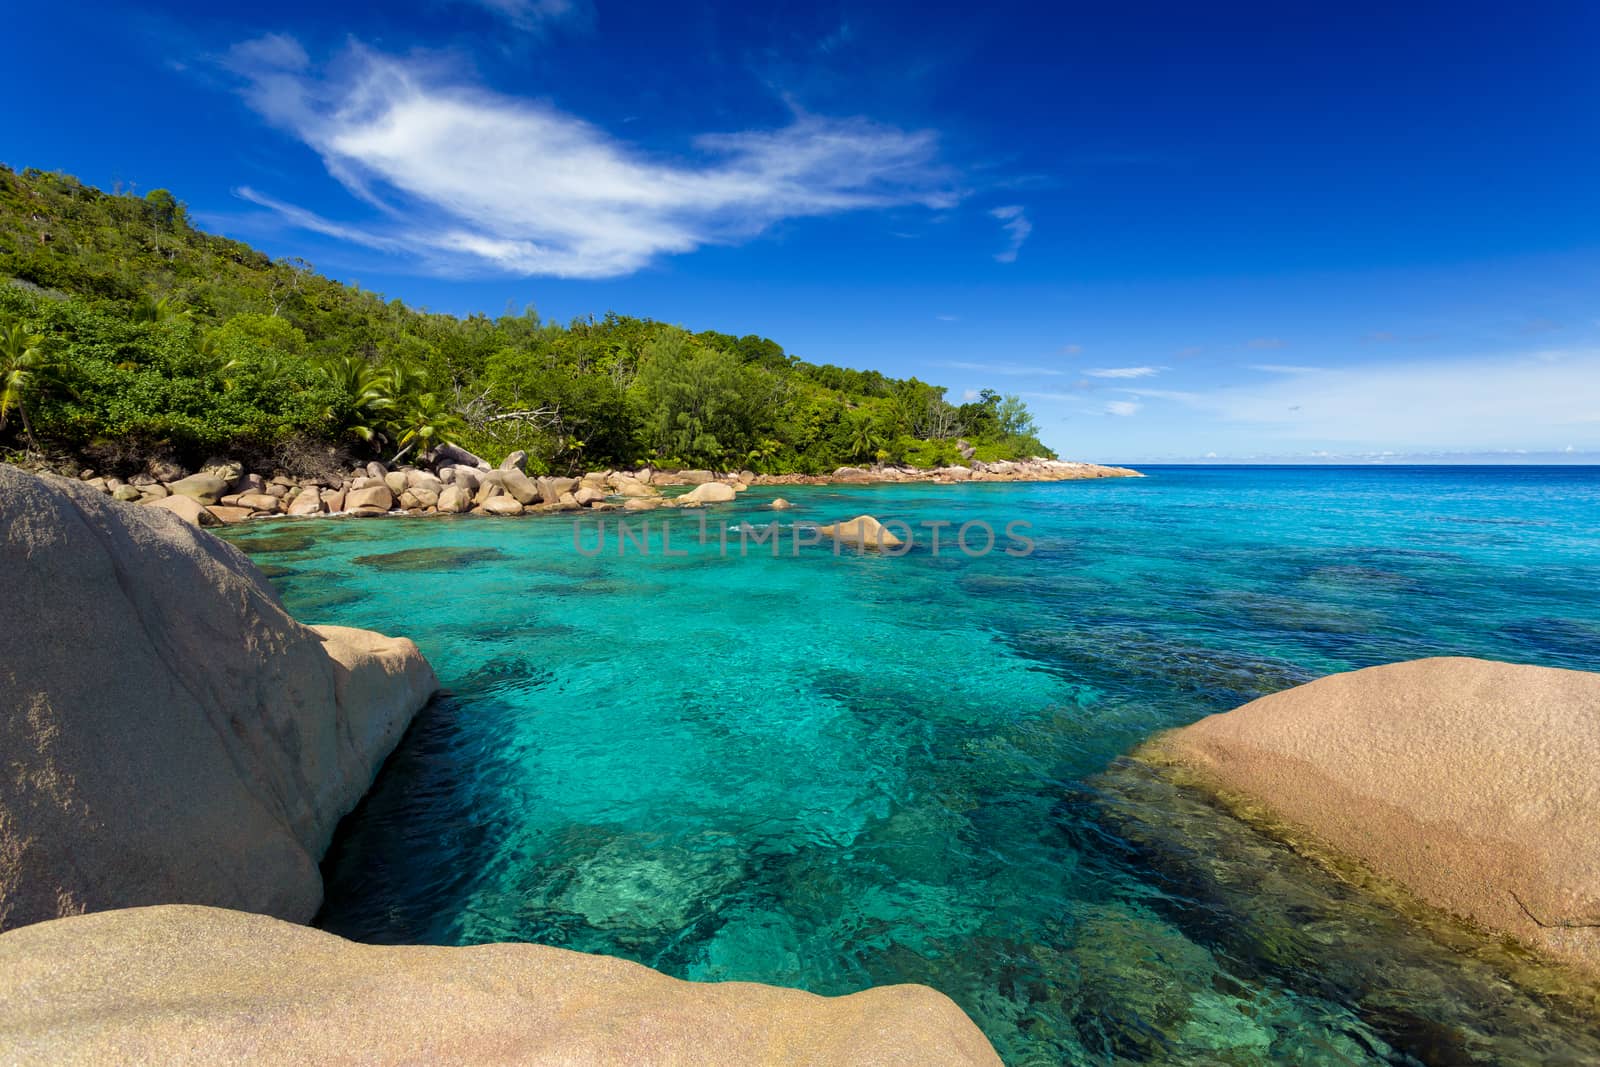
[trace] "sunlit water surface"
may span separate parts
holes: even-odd
[[[784,488],[794,511],[762,511],[774,491],[757,489],[706,513],[712,532],[744,521],[806,523],[870,512],[884,519],[1027,522],[1037,549],[1025,558],[918,549],[899,559],[802,549],[798,557],[697,545],[695,513],[673,513],[672,555],[618,554],[612,514],[602,555],[578,552],[571,518],[275,522],[229,533],[266,569],[296,616],[411,635],[449,691],[422,714],[329,854],[325,928],[363,941],[452,944],[523,940],[625,956],[686,979],[753,979],[833,994],[900,980],[929,983],[957,1000],[1011,1063],[1331,1063],[1594,1062],[1600,1055],[1594,1024],[1562,999],[1528,992],[1446,933],[1428,933],[1117,758],[1151,734],[1330,672],[1418,656],[1460,654],[1584,669],[1600,669],[1600,469],[1163,469],[1145,479],[1039,485]],[[580,544],[595,549],[595,520],[587,518]]]

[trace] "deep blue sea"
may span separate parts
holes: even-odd
[[[458,944],[519,939],[629,957],[684,979],[770,981],[832,994],[900,980],[931,983],[967,1009],[1010,1063],[1326,1063],[1597,1062],[1596,1024],[1445,932],[1406,921],[1222,815],[1145,779],[1119,757],[1156,732],[1335,671],[1434,654],[1600,670],[1600,468],[1162,468],[1138,479],[1039,484],[754,489],[707,512],[708,544],[699,544],[699,512],[671,512],[670,556],[662,554],[661,513],[626,516],[635,531],[651,519],[650,555],[630,541],[619,556],[613,513],[599,554],[596,518],[278,521],[229,533],[264,567],[297,617],[411,636],[449,690],[421,715],[330,853],[324,927],[362,941]],[[865,513],[913,524],[948,520],[935,553],[925,539],[899,558],[792,545],[792,528]],[[738,523],[783,523],[780,557],[763,544],[740,556]],[[996,550],[972,556],[949,542],[970,521],[997,531]],[[1030,555],[1005,555],[1009,522],[1034,542]],[[794,510],[763,509],[781,491]]]

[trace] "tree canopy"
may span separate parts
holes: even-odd
[[[157,189],[142,197],[101,192],[63,174],[0,168],[0,371],[4,376],[0,449],[39,448],[114,463],[159,454],[197,461],[216,454],[271,453],[296,445],[388,460],[448,440],[493,457],[523,448],[540,471],[642,464],[819,473],[851,462],[902,462],[925,466],[957,462],[957,438],[970,440],[984,460],[1049,455],[1022,400],[988,391],[958,407],[935,384],[800,360],[769,338],[702,331],[612,313],[559,325],[528,311],[494,318],[431,313],[322,276],[303,260],[273,260],[247,245],[196,229],[172,192]]]

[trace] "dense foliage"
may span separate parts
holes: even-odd
[[[448,439],[492,457],[526,448],[535,468],[555,470],[642,463],[816,473],[849,463],[906,462],[924,466],[955,462],[958,437],[971,441],[985,460],[1047,454],[1022,401],[988,392],[972,403],[952,405],[938,386],[799,360],[765,337],[735,337],[610,314],[561,326],[531,312],[494,319],[429,313],[320,276],[301,261],[274,261],[244,244],[197,230],[172,194],[160,189],[141,196],[106,194],[61,174],[0,169],[0,449],[47,449],[119,465],[159,453],[193,461],[218,453],[286,456],[348,453],[392,459]]]

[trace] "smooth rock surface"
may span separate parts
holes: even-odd
[[[439,496],[437,503],[437,508],[441,513],[454,514],[465,512],[472,506],[471,494],[462,485],[452,484],[444,487]]]
[[[168,483],[167,487],[171,494],[189,497],[207,505],[218,503],[223,495],[228,492],[229,481],[214,474],[200,473]]]
[[[219,524],[220,520],[197,500],[190,496],[171,495],[153,499],[143,506],[168,511],[194,526],[210,526]]]
[[[268,583],[240,551],[180,520],[161,506],[122,505],[77,482],[39,478],[0,464],[0,798],[0,929],[82,912],[152,903],[203,902],[309,921],[322,900],[319,862],[338,820],[353,807],[415,713],[437,687],[430,669],[410,641],[339,631],[320,633],[288,617]]]
[[[59,920],[0,935],[0,1061],[62,1064],[147,1063],[403,1063],[599,1065],[826,1065],[948,1067],[1000,1063],[979,1030],[947,997],[924,986],[892,985],[834,998],[750,983],[680,982],[633,962],[526,943],[456,947],[364,945],[259,915],[209,908],[170,906],[141,908]]]
[[[286,512],[291,516],[307,516],[320,514],[323,507],[322,491],[316,487],[306,487],[289,505]]]
[[[513,497],[507,495],[493,496],[485,501],[479,506],[487,513],[499,516],[517,516],[523,514],[525,510],[523,504]]]
[[[1216,789],[1266,806],[1272,815],[1402,886],[1427,903],[1527,943],[1592,972],[1600,969],[1600,674],[1461,658],[1435,658],[1381,666],[1323,678],[1162,735],[1139,750],[1142,757],[1186,767]]]
[[[518,469],[513,469],[495,472],[495,480],[518,503],[525,506],[540,502],[542,495],[536,482]]]
[[[734,489],[725,483],[708,481],[698,484],[690,491],[678,499],[678,503],[701,504],[733,501],[736,495]]]
[[[844,522],[819,527],[818,532],[825,537],[830,537],[842,543],[859,545],[870,548],[880,547],[887,548],[900,547],[904,541],[886,528],[872,515],[862,515]]]
[[[233,506],[215,505],[205,509],[222,524],[227,525],[235,524],[246,521],[257,513],[250,508]]]
[[[385,513],[394,505],[394,497],[387,485],[376,485],[363,488],[353,489],[347,494],[344,502],[345,510],[361,513]]]
[[[276,512],[281,508],[280,498],[264,493],[245,493],[238,496],[237,506],[257,511]]]
[[[456,445],[444,442],[433,449],[434,462],[439,465],[456,464],[482,471],[490,471],[490,466],[486,461]]]

